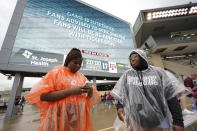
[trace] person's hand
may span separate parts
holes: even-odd
[[[90,85],[85,85],[84,88],[89,92],[87,93],[91,93],[93,90],[93,89],[92,85],[88,84]]]
[[[184,131],[184,128],[180,126],[177,125],[173,125],[173,131]]]
[[[72,88],[70,88],[72,93],[70,94],[76,95],[80,95],[84,93],[88,93],[89,90],[87,88],[79,86]]]
[[[123,108],[119,108],[117,111],[118,116],[120,120],[124,122],[124,119],[125,113]]]
[[[93,87],[91,85],[88,89],[88,96],[91,98],[93,94]]]
[[[93,94],[93,84],[88,82],[86,82],[84,86],[84,87],[87,91],[89,97],[91,98]]]
[[[89,88],[93,86],[93,84],[89,82],[86,82],[84,86],[84,87]]]

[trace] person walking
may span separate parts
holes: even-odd
[[[121,77],[111,92],[112,96],[119,101],[117,105],[117,112],[118,116],[121,121],[126,121],[128,130],[131,131],[167,131],[173,128],[173,131],[184,131],[183,118],[181,108],[178,101],[175,93],[172,87],[172,83],[166,74],[164,70],[158,67],[152,66],[149,65],[145,52],[141,50],[137,49],[131,52],[129,58],[130,63],[132,68],[126,71]],[[169,113],[171,113],[173,122],[171,122],[170,118]]]
[[[20,108],[22,112],[24,108],[24,106],[26,101],[24,96],[22,96],[19,102]]]
[[[21,96],[17,96],[15,100],[15,106],[17,106],[17,114],[16,112],[17,116],[19,113],[21,115],[22,114],[21,105]]]

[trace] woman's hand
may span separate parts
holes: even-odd
[[[177,125],[173,125],[173,131],[184,131],[184,128],[180,126]]]
[[[124,122],[124,119],[125,113],[123,108],[119,108],[117,111],[118,116],[120,120]]]
[[[86,93],[88,93],[88,89],[86,87],[76,86],[78,87],[70,88],[71,90],[71,94],[76,95],[80,95]]]
[[[91,94],[90,92],[92,91],[88,88],[80,86],[77,86],[75,87],[63,90],[55,91],[50,92],[41,94],[40,99],[42,101],[54,101],[62,99],[70,95],[80,95],[86,93],[88,93],[88,97],[90,93]]]
[[[91,98],[93,94],[93,84],[91,83],[86,83],[84,86],[84,87],[87,91],[89,98]]]

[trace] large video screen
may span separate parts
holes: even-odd
[[[124,71],[129,68],[129,63],[128,58],[129,54],[134,47],[132,35],[130,28],[130,24],[117,18],[105,13],[82,2],[73,0],[27,0],[26,6],[24,12],[16,37],[11,56],[9,60],[9,64],[16,65],[22,65],[38,67],[51,67],[63,64],[65,57],[70,50],[70,49],[75,47],[81,50],[84,58],[83,63],[81,70],[96,71],[115,73],[120,73]]]

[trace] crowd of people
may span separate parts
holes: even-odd
[[[111,94],[109,90],[108,92],[106,92],[102,95],[101,96],[101,101],[105,104],[103,105],[108,105],[108,106],[110,110],[112,105],[116,105],[117,101],[117,99],[114,99],[114,98]]]
[[[108,104],[112,104],[114,99],[109,90],[108,94],[106,91],[102,96],[101,94],[101,101],[106,102]]]

